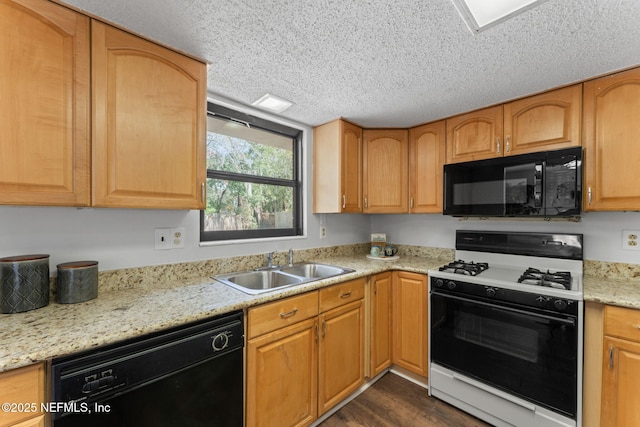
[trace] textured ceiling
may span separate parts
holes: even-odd
[[[207,86],[210,92],[249,105],[268,91],[296,104],[280,115],[304,124],[317,125],[341,116],[366,127],[408,127],[640,64],[640,0],[550,0],[509,20],[475,35],[470,32],[450,0],[64,0],[69,4],[148,37],[210,61]]]

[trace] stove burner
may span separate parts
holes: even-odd
[[[444,266],[439,268],[439,271],[442,271],[466,275],[475,276],[483,271],[487,270],[489,268],[488,263],[482,263],[466,262],[461,260],[457,260]]]
[[[544,272],[534,268],[528,268],[521,276],[518,280],[519,283],[533,285],[550,287],[560,289],[565,289],[570,290],[571,286],[571,273],[563,271],[555,272],[551,272],[548,270]]]

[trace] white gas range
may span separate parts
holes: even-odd
[[[456,236],[456,261],[438,269],[430,270],[430,393],[495,425],[538,426],[575,426],[581,424],[583,306],[582,287],[583,264],[582,234],[457,231]]]

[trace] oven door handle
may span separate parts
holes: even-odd
[[[434,292],[432,294],[447,298],[454,299],[462,301],[485,306],[493,308],[497,308],[519,314],[525,316],[535,317],[540,319],[544,319],[548,321],[553,321],[568,324],[572,326],[576,326],[576,318],[573,316],[569,316],[569,318],[557,317],[523,310],[504,306],[497,304],[492,304],[481,301],[440,293]]]

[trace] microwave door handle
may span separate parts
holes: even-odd
[[[543,181],[543,163],[535,163],[534,180],[534,207],[543,207],[543,188],[544,190]]]

